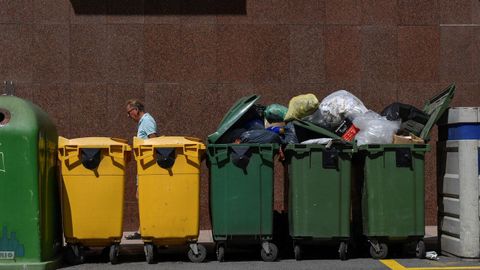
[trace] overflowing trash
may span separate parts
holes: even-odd
[[[398,130],[402,121],[391,121],[387,119],[372,111],[368,111],[365,113],[357,116],[353,121],[353,123],[359,130],[355,137],[358,145],[373,144],[389,144],[393,142],[393,136]]]
[[[388,105],[379,113],[369,110],[360,99],[346,90],[337,90],[320,100],[312,93],[298,95],[291,98],[287,107],[280,104],[274,103],[267,106],[252,103],[248,106],[248,110],[223,134],[218,143],[275,143],[284,145],[289,144],[327,144],[333,139],[353,143],[359,146],[373,144],[423,144],[428,137],[428,132],[432,123],[428,122],[433,113],[421,110],[411,105],[397,102]],[[299,137],[295,130],[294,121],[302,121],[310,123],[329,132],[321,138],[304,134]],[[439,100],[446,92],[438,95]],[[247,100],[253,97],[259,98],[255,96],[243,98]],[[435,97],[430,101],[435,103]]]

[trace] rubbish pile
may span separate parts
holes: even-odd
[[[291,98],[288,107],[278,104],[273,104],[266,106],[254,104],[241,117],[220,139],[217,143],[264,143],[295,144],[299,143],[312,144],[325,144],[332,140],[327,138],[309,138],[303,141],[299,141],[292,120],[299,120],[311,123],[335,134],[348,142],[356,141],[356,145],[377,144],[413,144],[424,143],[424,140],[419,137],[422,130],[429,119],[429,115],[421,110],[407,104],[395,103],[387,106],[380,114],[368,109],[359,98],[345,90],[337,90],[319,101],[315,95],[310,93],[296,96]]]

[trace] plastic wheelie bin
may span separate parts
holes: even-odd
[[[56,156],[58,135],[55,126],[46,113],[30,102],[13,96],[0,96],[0,226],[0,269],[54,269],[58,267],[62,242],[60,210],[56,170],[57,162]]]
[[[126,140],[104,137],[92,137],[69,139],[59,137],[58,157],[61,163],[62,179],[61,183],[62,189],[61,195],[64,232],[67,247],[65,258],[68,263],[75,264],[82,263],[84,259],[84,247],[107,247],[110,261],[113,265],[118,262],[119,246],[122,237],[123,229],[122,225],[123,219],[125,175],[127,155],[131,149]]]
[[[277,144],[243,144],[221,143],[231,131],[249,120],[250,115],[255,115],[255,103],[259,98],[257,94],[239,99],[225,116],[221,122],[216,132],[208,136],[207,154],[210,177],[210,203],[213,239],[216,243],[216,253],[218,261],[224,261],[225,248],[230,245],[237,246],[252,244],[261,244],[261,256],[264,261],[275,261],[278,255],[278,247],[272,242],[273,226],[273,192],[274,158],[279,148]]]
[[[148,263],[154,263],[157,247],[161,247],[177,245],[189,245],[188,258],[193,262],[202,262],[206,257],[206,247],[197,243],[199,232],[200,170],[202,159],[205,153],[205,145],[197,138],[173,136],[163,136],[145,140],[135,137],[133,146],[136,161],[137,161],[140,231],[144,244],[146,259]]]
[[[351,234],[350,227],[350,215],[351,169],[352,155],[356,148],[354,144],[345,141],[335,134],[311,123],[296,120],[292,122],[299,142],[319,138],[331,138],[332,142],[325,144],[288,144],[285,149],[285,163],[289,177],[288,206],[289,228],[294,245],[295,260],[300,260],[303,246],[321,243],[326,244],[337,244],[340,259],[345,260],[347,256],[348,246]]]
[[[429,144],[371,144],[359,146],[360,159],[364,169],[361,199],[362,209],[363,233],[370,245],[370,253],[373,258],[380,259],[385,258],[388,253],[388,243],[397,242],[403,243],[416,242],[416,256],[420,258],[425,257],[425,245],[423,241],[425,227],[424,216],[424,171],[425,153],[430,150]],[[427,122],[423,125],[416,123],[407,124],[405,129],[418,132],[419,137],[428,142],[430,129],[447,109],[454,94],[455,85],[451,85],[445,91],[428,101],[423,110],[429,117]]]

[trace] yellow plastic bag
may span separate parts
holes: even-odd
[[[289,103],[288,110],[285,116],[284,121],[290,121],[296,119],[301,119],[313,113],[318,109],[319,103],[318,99],[315,95],[310,93],[310,94],[299,95],[292,98]]]

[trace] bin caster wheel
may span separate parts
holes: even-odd
[[[300,245],[296,244],[295,243],[294,250],[294,256],[295,260],[299,261],[300,260],[301,260],[302,255],[302,251]]]
[[[65,255],[65,260],[68,264],[73,265],[81,264],[84,263],[84,258],[83,251],[79,245],[67,245],[67,249]]]
[[[349,245],[345,242],[341,242],[339,248],[338,253],[339,251],[339,256],[340,260],[347,260],[348,246]]]
[[[384,243],[378,243],[374,244],[371,244],[370,249],[370,255],[375,259],[383,259],[387,257],[388,251],[388,246]],[[376,244],[376,248],[375,246]]]
[[[424,259],[426,255],[426,249],[425,244],[423,240],[421,240],[417,242],[416,249],[416,257],[420,259]]]
[[[217,244],[216,249],[216,254],[218,263],[219,262],[224,262],[225,250],[225,248],[223,244]]]
[[[118,244],[114,244],[110,246],[109,253],[109,258],[111,265],[116,264],[118,263],[119,249],[120,249]]]
[[[204,261],[206,257],[207,253],[206,249],[203,245],[199,244],[192,244],[188,252],[188,257],[192,263],[200,263]]]
[[[149,243],[144,245],[144,249],[147,263],[149,264],[153,264],[155,261],[155,248],[153,244]]]
[[[278,250],[277,246],[273,243],[269,242],[266,242],[262,244],[261,255],[262,259],[266,262],[272,262],[276,260],[278,255]],[[267,248],[268,250],[268,251],[266,250]]]

